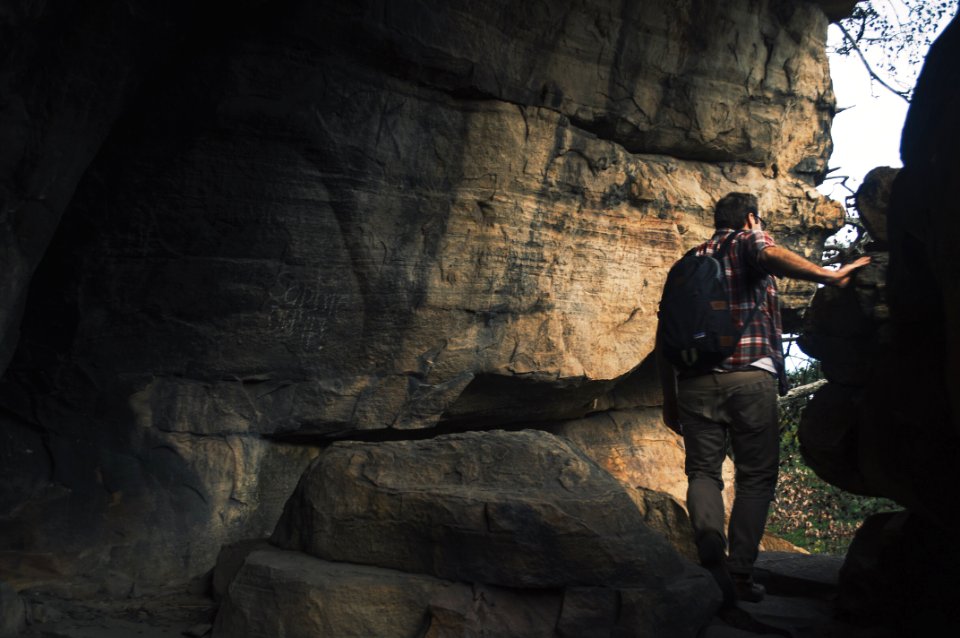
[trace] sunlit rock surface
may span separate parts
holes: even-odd
[[[813,259],[844,214],[813,190],[826,165],[834,103],[824,51],[826,19],[817,4],[803,2],[639,3],[563,1],[543,4],[385,1],[204,4],[105,3],[95,10],[6,2],[0,15],[3,97],[0,113],[0,327],[7,370],[0,386],[0,561],[18,585],[82,576],[142,589],[204,576],[220,545],[270,530],[302,470],[330,438],[392,439],[505,424],[550,427],[609,409],[654,408],[622,385],[651,354],[659,290],[671,261],[711,233],[713,203],[729,190],[755,191],[777,240]],[[783,286],[792,323],[812,288]],[[646,490],[676,492],[682,467]]]

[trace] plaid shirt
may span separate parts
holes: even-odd
[[[736,326],[741,328],[762,293],[763,299],[750,324],[745,328],[735,351],[719,367],[729,370],[742,369],[765,357],[770,357],[779,371],[783,371],[783,357],[781,349],[782,327],[775,278],[767,273],[759,263],[759,255],[763,249],[774,246],[775,242],[769,234],[760,230],[742,231],[731,243],[726,256],[722,261],[727,282],[732,316]],[[723,242],[735,230],[729,229],[718,229],[711,239],[694,249],[698,255],[715,254]]]

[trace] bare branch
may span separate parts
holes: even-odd
[[[818,379],[818,380],[793,388],[785,396],[778,398],[778,404],[781,405],[805,398],[812,394],[827,383],[827,379]]]
[[[846,29],[841,23],[837,22],[836,25],[840,30],[844,37],[849,43],[853,50],[857,53],[869,75],[882,86],[908,103],[910,103],[910,91],[901,91],[894,88],[881,78],[873,69],[860,49],[857,43]]]
[[[836,182],[836,184],[832,184],[843,188],[849,192],[853,196],[857,192],[849,186],[846,182],[853,177],[849,175],[829,175],[824,180],[824,182]],[[840,169],[843,167],[837,167],[829,171],[832,172]]]

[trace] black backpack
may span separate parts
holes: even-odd
[[[677,261],[668,273],[659,307],[658,344],[667,360],[681,370],[711,370],[733,353],[746,326],[750,324],[760,304],[759,299],[740,330],[736,328],[730,310],[726,279],[721,261],[726,255],[733,240],[741,231],[736,231],[727,237],[713,256],[707,255],[698,256],[693,249]]]

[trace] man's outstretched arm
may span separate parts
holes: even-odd
[[[771,246],[760,252],[759,258],[760,265],[768,272],[774,275],[813,282],[836,287],[844,287],[848,285],[854,272],[870,263],[870,257],[864,256],[836,270],[827,269],[815,264],[800,256],[780,246]]]

